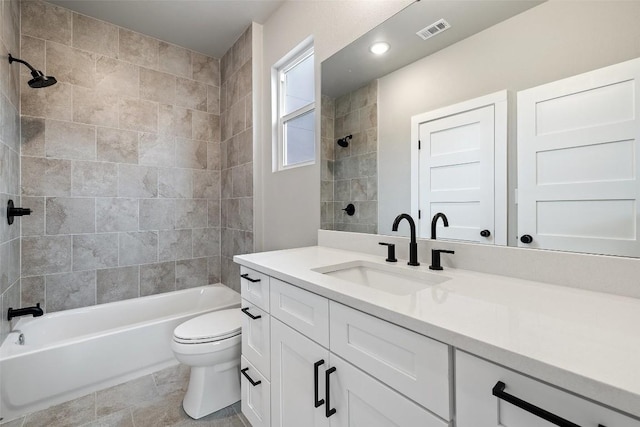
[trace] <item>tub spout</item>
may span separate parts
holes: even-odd
[[[9,322],[12,318],[27,315],[33,315],[33,317],[38,317],[44,315],[43,311],[40,307],[40,303],[37,303],[35,307],[30,307],[15,309],[9,307],[7,317]]]

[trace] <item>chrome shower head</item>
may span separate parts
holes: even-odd
[[[10,54],[8,56],[9,63],[18,62],[23,64],[27,66],[31,71],[32,79],[28,81],[28,85],[33,88],[42,88],[54,85],[58,81],[52,76],[46,76],[40,71],[33,68],[30,64],[23,60],[15,58]]]

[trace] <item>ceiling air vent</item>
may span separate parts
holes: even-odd
[[[416,33],[418,36],[424,40],[426,40],[447,29],[450,28],[450,24],[444,19],[441,19],[436,22],[422,29]]]

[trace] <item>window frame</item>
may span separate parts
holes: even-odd
[[[316,109],[315,77],[316,73],[315,66],[315,55],[313,43],[293,52],[284,62],[274,68],[275,74],[275,84],[277,93],[274,111],[276,117],[275,124],[277,129],[276,136],[276,155],[277,159],[274,163],[274,171],[281,171],[315,164],[317,160],[316,133],[316,119],[314,116],[314,133],[313,158],[307,161],[290,164],[286,164],[286,145],[284,129],[286,124],[290,121],[315,111]],[[313,56],[313,70],[314,100],[306,105],[295,110],[287,114],[284,114],[286,91],[286,73],[293,69],[309,58]]]

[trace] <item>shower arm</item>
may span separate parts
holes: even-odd
[[[8,54],[9,63],[18,62],[23,64],[27,66],[32,72],[36,72],[36,70],[27,62],[18,58],[13,57],[11,54]]]

